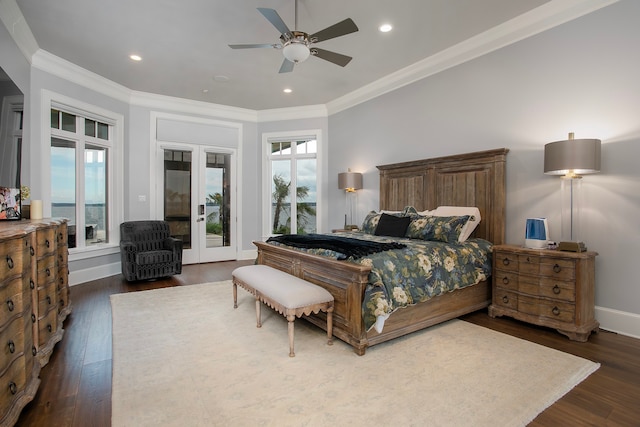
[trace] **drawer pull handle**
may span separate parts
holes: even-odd
[[[509,279],[506,275],[502,280],[503,284],[505,284],[505,285],[509,283]]]
[[[531,262],[530,258],[528,255],[526,259],[527,262]]]
[[[30,289],[34,290],[33,289],[35,288],[35,284],[33,280],[31,278],[30,280]]]
[[[7,303],[8,308],[11,313],[13,311],[15,307],[13,302],[12,300],[8,300]]]
[[[17,393],[18,389],[16,384],[12,381],[9,385],[9,389],[12,395],[15,395]]]
[[[32,323],[35,323],[36,322],[36,318],[35,314],[32,313],[31,316]]]
[[[51,272],[49,268],[46,268],[45,273],[46,271],[47,276],[50,276],[51,274]]]
[[[35,255],[35,250],[33,246],[30,246],[30,255],[33,256]]]
[[[13,269],[14,265],[14,262],[12,258],[8,255],[6,257],[7,264],[9,269]]]
[[[47,326],[47,330],[50,334],[52,331],[52,326],[53,325],[49,324]]]
[[[59,303],[61,307],[64,307],[65,303],[63,299],[60,299]]]
[[[553,293],[557,295],[560,294],[561,290],[558,285],[554,285],[553,289]]]
[[[556,273],[559,273],[561,271],[561,267],[557,264],[556,263],[553,267],[553,271]]]
[[[560,314],[560,311],[558,307],[556,306],[554,306],[552,310],[552,313],[557,316]]]
[[[48,294],[46,297],[47,304],[50,305],[51,303],[51,298]]]
[[[35,356],[36,356],[37,352],[37,350],[35,346],[32,346],[32,355]]]
[[[510,262],[509,258],[504,258],[503,261],[503,265],[507,266],[511,263]]]
[[[9,341],[8,344],[9,350],[11,354],[15,353],[15,343],[13,341]]]
[[[503,303],[508,304],[509,302],[509,297],[505,295],[502,299]]]
[[[45,241],[45,246],[48,248],[50,248],[50,242],[47,238]]]

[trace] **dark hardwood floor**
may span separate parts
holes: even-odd
[[[129,284],[119,275],[71,287],[72,312],[65,322],[65,334],[62,341],[58,343],[49,363],[41,372],[42,383],[34,400],[25,407],[18,421],[17,426],[111,426],[111,315],[109,295],[117,293],[130,292],[174,286],[179,286],[230,279],[234,267],[253,263],[250,261],[242,261],[184,266],[182,275],[158,281]],[[601,368],[531,422],[531,426],[640,426],[640,340],[602,331],[591,336],[588,343],[572,342],[555,331],[530,325],[506,318],[491,319],[484,310],[462,317],[467,321],[601,363]]]

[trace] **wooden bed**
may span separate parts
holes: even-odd
[[[254,242],[258,249],[257,263],[271,266],[323,287],[334,296],[333,332],[335,336],[353,346],[357,354],[363,355],[367,347],[384,342],[483,308],[489,305],[491,298],[490,278],[475,285],[439,296],[425,302],[397,310],[386,321],[382,333],[377,333],[374,328],[366,332],[362,318],[362,302],[370,268],[341,261],[334,260],[262,242]],[[481,214],[481,221],[472,236],[485,239],[495,244],[504,244],[505,222],[505,176],[507,148],[378,166],[380,177],[380,210],[401,210],[407,206],[413,206],[419,211],[448,205],[459,206],[477,206]],[[326,314],[320,313],[305,318],[321,328],[326,329]]]

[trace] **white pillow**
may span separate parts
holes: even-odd
[[[459,243],[466,241],[473,232],[481,220],[480,210],[476,207],[445,206],[441,206],[433,210],[418,212],[419,215],[428,216],[459,216],[468,215],[471,217],[464,226],[458,240]]]

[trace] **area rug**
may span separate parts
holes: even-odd
[[[597,369],[599,364],[462,321],[455,320],[367,349],[365,356],[357,356],[349,346],[337,339],[332,346],[327,345],[325,332],[303,320],[295,321],[295,358],[288,357],[287,321],[266,306],[262,310],[263,327],[256,329],[255,298],[238,288],[238,308],[234,310],[231,281],[112,295],[113,335],[112,426],[352,426],[368,425],[393,426],[516,426],[525,425]]]

